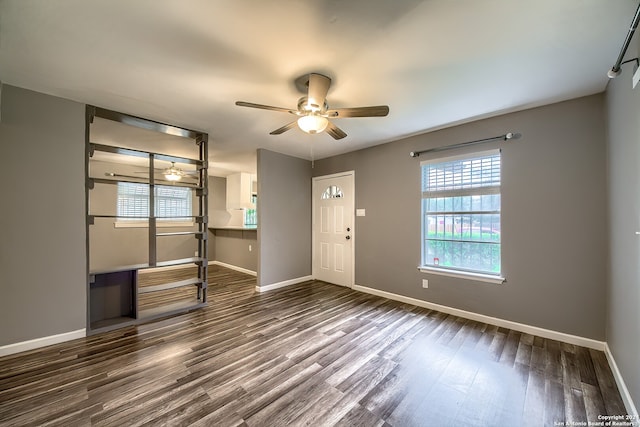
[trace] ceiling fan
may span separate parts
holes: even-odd
[[[166,181],[179,181],[183,178],[190,178],[197,179],[198,170],[184,170],[175,166],[175,162],[171,162],[171,166],[167,168],[154,168],[154,174],[159,175],[163,175]],[[146,174],[149,172],[147,171],[137,171],[134,173]],[[116,176],[111,173],[107,173],[108,176]]]
[[[171,162],[171,167],[164,169],[163,172],[164,177],[169,181],[178,181],[182,179],[186,174],[188,173],[183,170],[175,166],[175,162]]]
[[[377,117],[387,116],[389,112],[389,107],[385,105],[377,106],[329,109],[326,98],[331,82],[329,77],[314,72],[298,79],[298,83],[303,79],[302,84],[308,88],[307,96],[300,97],[296,110],[241,101],[234,103],[238,106],[262,109],[288,113],[298,116],[296,120],[270,132],[270,135],[279,135],[291,129],[297,125],[302,130],[310,134],[320,133],[325,130],[332,137],[337,140],[344,138],[348,135],[328,119],[332,118]]]

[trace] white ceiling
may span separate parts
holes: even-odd
[[[195,0],[0,0],[0,82],[206,132],[210,135],[211,171],[222,176],[235,171],[255,172],[255,149],[263,148],[303,158],[318,159],[479,118],[604,91],[607,81],[606,73],[616,59],[638,4],[635,0]],[[294,108],[300,95],[293,80],[308,72],[320,72],[334,79],[326,100],[332,108],[389,104],[389,117],[337,119],[333,122],[349,135],[338,142],[326,134],[308,135],[296,128],[278,137],[267,133],[291,121],[293,116],[278,112],[236,107],[237,100]]]

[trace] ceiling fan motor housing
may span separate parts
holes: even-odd
[[[297,108],[300,113],[306,115],[310,113],[317,113],[324,114],[328,109],[328,105],[325,99],[323,106],[321,106],[309,101],[309,98],[306,96],[304,96],[299,99]]]

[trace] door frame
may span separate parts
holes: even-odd
[[[316,231],[315,227],[316,213],[316,201],[314,197],[316,186],[320,180],[342,177],[350,177],[353,191],[352,199],[352,204],[348,207],[351,212],[351,235],[351,276],[349,279],[349,285],[347,287],[352,289],[355,285],[355,250],[356,238],[355,215],[355,170],[352,170],[319,176],[312,177],[312,186],[311,190],[312,206],[312,276],[315,280],[318,268],[317,263],[318,258],[316,248]]]

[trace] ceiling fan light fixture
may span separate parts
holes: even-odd
[[[169,173],[165,173],[164,177],[165,177],[166,180],[171,181],[178,181],[181,179],[181,175],[175,172],[171,172]]]
[[[164,170],[164,176],[166,180],[171,181],[179,181],[182,177],[184,173],[181,169],[175,167],[174,163],[172,161],[172,165],[171,167]]]
[[[301,117],[296,121],[300,129],[307,133],[311,134],[315,134],[324,131],[328,124],[328,119],[324,117],[314,114],[310,114]]]

